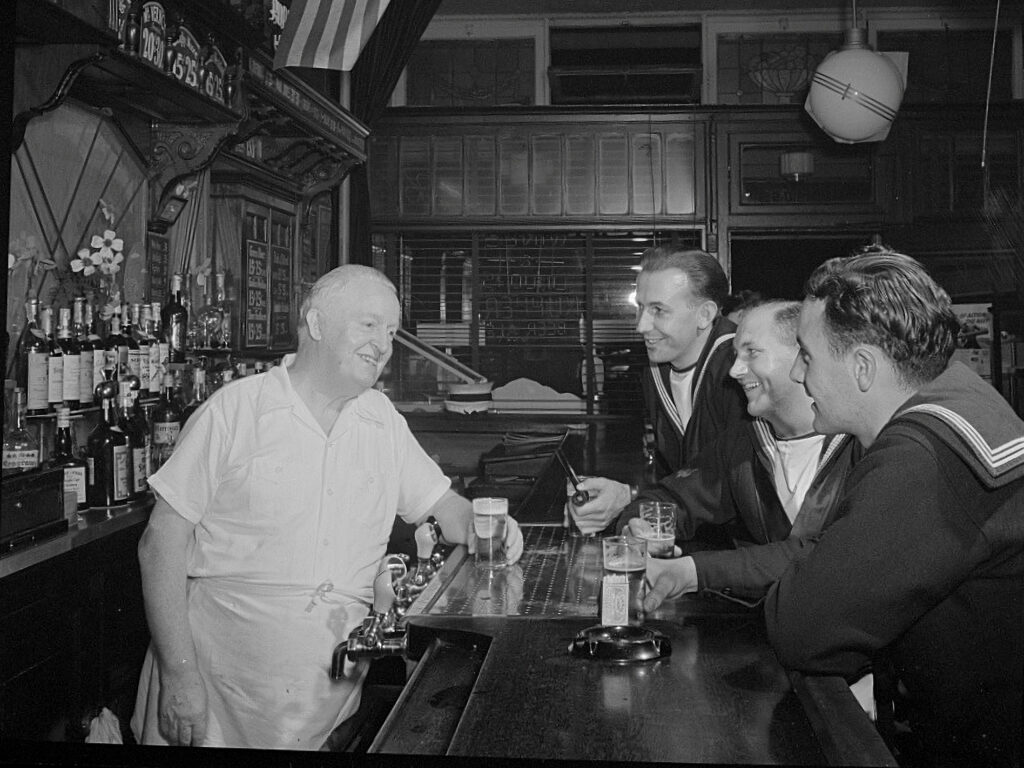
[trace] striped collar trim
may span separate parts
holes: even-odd
[[[769,423],[761,417],[756,417],[752,423],[762,451],[770,464],[774,465],[778,460],[778,441]],[[817,464],[817,471],[821,470],[840,449],[851,436],[844,434],[826,435]]]
[[[932,403],[924,403],[907,408],[900,412],[897,417],[915,413],[921,413],[937,418],[959,435],[971,452],[993,477],[997,477],[1019,466],[1024,465],[1024,435],[1014,438],[999,446],[991,446],[976,428],[965,418],[951,409]]]
[[[685,429],[682,423],[677,407],[669,389],[666,385],[662,372],[661,364],[655,363],[650,363],[651,371],[656,390],[664,408],[673,424],[680,435],[685,434]],[[715,339],[704,358],[703,363],[693,381],[691,395],[695,401],[706,371],[714,352],[723,344],[732,340],[736,333],[727,333]]]

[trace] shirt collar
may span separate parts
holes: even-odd
[[[284,356],[279,365],[272,367],[265,375],[267,379],[261,393],[259,409],[262,414],[275,410],[296,407],[300,402],[308,410],[298,394],[292,386],[288,369],[294,363],[296,356],[293,352]],[[384,395],[371,388],[357,396],[352,404],[352,413],[359,418],[378,424],[384,424],[383,419],[375,405]]]

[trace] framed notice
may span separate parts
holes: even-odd
[[[270,286],[270,348],[288,347],[292,345],[292,254],[290,249],[271,245]]]
[[[147,234],[146,246],[149,275],[149,300],[159,302],[164,306],[167,302],[169,279],[169,240],[167,236],[149,230]]]
[[[247,240],[245,258],[245,308],[243,316],[243,341],[246,348],[265,347],[269,341],[268,329],[270,313],[270,269],[268,248],[266,244]]]

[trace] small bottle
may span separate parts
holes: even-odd
[[[224,313],[223,309],[224,289],[224,274],[219,272],[214,275],[214,285],[212,290],[208,279],[204,289],[205,297],[204,306],[198,311],[198,330],[203,347],[218,348],[223,345],[223,329]]]
[[[84,297],[78,297],[73,300],[72,332],[79,348],[79,364],[78,399],[80,407],[88,407],[92,404],[95,384],[93,380],[94,372],[94,358],[95,346],[90,337],[90,323],[86,322],[86,309]]]
[[[94,306],[88,301],[85,306],[85,322],[88,329],[88,339],[94,349],[92,376],[92,388],[87,401],[91,404],[96,402],[96,388],[105,380],[106,354],[105,345],[98,332],[96,326],[98,319],[94,314]]]
[[[169,350],[168,343],[163,336],[161,325],[161,304],[153,301],[151,305],[149,334],[151,338],[150,353],[150,370],[149,393],[159,395],[163,380],[163,376],[167,371],[166,367],[169,360]]]
[[[33,470],[39,466],[40,456],[38,443],[28,430],[26,424],[27,399],[25,391],[17,386],[14,391],[13,410],[13,421],[4,432],[2,448],[2,475],[7,476]]]
[[[134,303],[132,307],[133,336],[138,348],[138,369],[137,374],[139,378],[142,392],[148,392],[150,384],[150,357],[149,352],[151,341],[148,331],[148,319],[149,307],[140,303]]]
[[[182,427],[187,423],[189,418],[205,401],[207,397],[206,372],[202,367],[196,367],[193,373],[193,398],[183,410],[181,420]]]
[[[121,391],[119,398],[118,427],[128,438],[129,444],[130,466],[129,479],[130,487],[129,500],[135,500],[142,497],[148,489],[147,479],[148,475],[146,441],[144,433],[139,430],[138,423],[134,417],[133,407],[135,396],[130,389]]]
[[[24,373],[24,381],[19,382],[24,388],[26,400],[26,411],[28,415],[42,415],[48,412],[49,373],[49,342],[39,324],[39,308],[37,299],[30,299],[25,306],[27,326],[22,353],[22,364],[21,369]]]
[[[133,306],[126,303],[122,309],[122,328],[121,333],[125,340],[125,360],[128,374],[136,376],[141,380],[141,351],[140,346],[135,336],[135,332]]]
[[[154,410],[152,418],[152,438],[151,469],[155,472],[170,456],[172,452],[182,425],[182,417],[181,410],[177,401],[173,374],[166,373],[163,380],[163,391],[161,399]]]
[[[182,287],[183,283],[181,274],[176,273],[172,276],[171,285],[171,300],[161,309],[161,318],[164,337],[168,343],[169,351],[169,361],[173,363],[184,363],[186,359],[186,343],[188,331],[188,313],[183,302]]]
[[[53,325],[53,311],[51,307],[47,307],[41,312],[42,320],[42,331],[47,338],[49,347],[48,362],[48,409],[52,411],[64,403],[63,365],[63,350],[57,342]]]
[[[57,335],[57,343],[62,352],[63,367],[62,371],[63,405],[73,410],[80,408],[80,371],[81,351],[77,341],[72,334],[71,321],[71,307],[62,307],[59,311],[59,319]]]
[[[49,467],[64,468],[64,493],[75,493],[78,511],[82,511],[88,508],[87,485],[88,463],[77,455],[70,420],[70,408],[62,407],[57,410],[56,431],[53,448],[49,462]]]
[[[141,436],[144,447],[144,465],[142,469],[146,488],[148,491],[148,477],[151,472],[152,462],[152,431],[144,410],[141,404],[141,397],[142,391],[133,391],[132,420],[134,428]]]
[[[121,316],[115,313],[111,318],[111,329],[105,341],[104,368],[111,371],[111,377],[115,380],[119,380],[129,373],[128,368],[128,351],[127,340],[122,333]]]
[[[88,504],[93,507],[108,507],[126,503],[131,493],[130,476],[131,460],[128,436],[117,426],[117,414],[113,404],[117,390],[114,382],[106,381],[97,388],[103,414],[103,419],[88,436],[86,459],[88,467],[87,486]]]

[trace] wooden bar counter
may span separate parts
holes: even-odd
[[[382,754],[428,754],[469,757],[725,764],[892,765],[896,763],[842,680],[786,675],[768,644],[760,611],[700,597],[668,602],[647,618],[645,625],[671,638],[672,655],[656,661],[626,664],[573,657],[568,651],[576,631],[597,623],[597,590],[601,572],[601,540],[569,537],[560,525],[523,525],[527,548],[520,562],[499,571],[482,570],[460,546],[409,611],[409,655],[419,662],[369,751]]]

